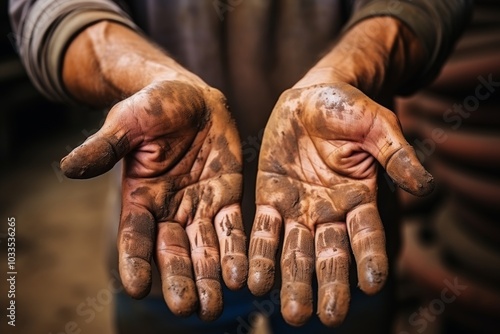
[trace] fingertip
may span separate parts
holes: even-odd
[[[152,282],[151,267],[150,263],[140,258],[128,258],[121,261],[120,262],[119,270],[123,285],[126,293],[135,299],[141,299],[148,295],[151,289]]]
[[[238,290],[242,288],[247,280],[248,270],[248,261],[246,256],[242,255],[225,255],[222,261],[222,273],[223,279],[227,287],[231,290]]]
[[[318,294],[318,316],[324,325],[330,327],[337,327],[343,323],[346,317],[349,308],[350,300],[350,294],[349,285],[345,284],[331,284],[330,288],[327,286],[319,289]]]
[[[281,291],[281,312],[284,319],[288,324],[296,327],[304,325],[310,318],[313,312],[312,287],[307,284],[301,284],[298,287],[293,284],[286,284]]]
[[[403,148],[396,152],[389,160],[386,166],[386,170],[395,183],[404,190],[412,194],[420,197],[428,195],[433,191],[435,186],[433,177],[419,162],[412,148],[410,146],[411,152],[406,148]]]
[[[177,316],[186,317],[194,313],[198,307],[198,300],[196,292],[196,287],[193,280],[189,278],[180,276],[174,277],[172,276],[167,278],[162,287],[164,297],[167,305],[172,312]]]
[[[250,262],[250,268],[248,276],[247,284],[252,294],[256,296],[262,296],[269,292],[274,285],[275,269],[275,264],[271,260],[265,259],[252,259]]]
[[[361,260],[358,264],[358,276],[359,286],[362,291],[369,295],[373,295],[379,292],[383,287],[386,281],[388,274],[388,261],[386,256],[378,255],[368,255]]]
[[[109,141],[99,137],[92,137],[75,149],[62,159],[60,165],[61,169],[65,175],[70,178],[79,179],[91,178],[102,174],[110,170],[120,158],[116,156],[115,150]]]
[[[201,320],[206,321],[213,321],[220,317],[223,310],[223,306],[222,291],[220,282],[210,279],[204,279],[196,281],[197,286],[199,302],[199,308],[198,315]]]
[[[417,183],[417,189],[413,194],[420,197],[429,195],[430,194],[434,191],[435,186],[435,182],[433,177],[427,170],[423,169],[423,171]]]

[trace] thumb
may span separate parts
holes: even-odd
[[[406,143],[388,159],[385,169],[393,181],[404,190],[416,196],[425,196],[431,193],[434,188],[434,180],[431,174],[422,166],[417,158],[414,150],[410,145]]]
[[[102,174],[108,171],[122,158],[132,149],[129,140],[130,132],[123,129],[124,122],[117,117],[116,110],[112,109],[109,114],[104,124],[98,132],[91,136],[83,143],[72,151],[65,157],[61,160],[60,167],[66,177],[77,179],[82,179],[91,178]]]
[[[375,118],[372,129],[367,137],[368,147],[368,151],[380,162],[394,182],[402,189],[416,196],[425,196],[431,193],[434,188],[434,180],[432,176],[422,165],[419,161],[413,148],[405,139],[402,133],[398,119],[391,111],[382,107]]]

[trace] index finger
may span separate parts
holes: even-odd
[[[276,209],[268,205],[258,205],[250,239],[249,252],[249,263],[248,286],[251,292],[255,295],[260,296],[270,291],[274,284],[275,268],[276,254],[279,242],[279,238],[282,222],[282,218]]]
[[[155,239],[155,221],[153,216],[147,210],[134,207],[126,211],[122,212],[118,236],[119,270],[123,285],[127,293],[133,298],[140,299],[146,296],[150,292],[152,280],[151,267],[151,261],[153,250],[153,243]]]

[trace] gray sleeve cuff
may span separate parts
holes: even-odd
[[[416,35],[423,44],[427,54],[427,67],[423,70],[421,75],[406,87],[401,90],[400,94],[408,94],[433,80],[437,75],[441,67],[451,51],[456,41],[463,31],[470,18],[473,0],[406,0],[392,1],[362,0],[357,2],[357,8],[344,29],[345,31],[365,19],[377,16],[391,16],[399,19],[407,25]]]
[[[17,38],[17,44],[22,61],[30,78],[39,91],[52,100],[64,102],[73,102],[63,85],[61,74],[63,57],[67,46],[74,36],[88,26],[98,21],[109,20],[120,23],[136,30],[138,29],[132,21],[120,7],[111,1],[99,0],[67,0],[63,1],[45,0],[39,0],[34,4],[24,22]]]

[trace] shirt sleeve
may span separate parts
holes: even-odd
[[[98,21],[109,20],[120,23],[136,30],[138,29],[122,8],[114,2],[109,0],[9,0],[9,14],[17,51],[29,77],[38,90],[51,100],[63,102],[68,102],[72,101],[63,84],[61,74],[61,67],[65,50],[74,36],[88,26]]]
[[[413,31],[423,44],[428,57],[427,66],[419,77],[400,91],[401,95],[410,93],[435,79],[444,62],[452,50],[456,41],[462,33],[471,16],[473,0],[355,0],[353,8],[353,13],[344,30],[348,29],[364,19],[377,16],[391,16],[399,19],[403,22]]]

